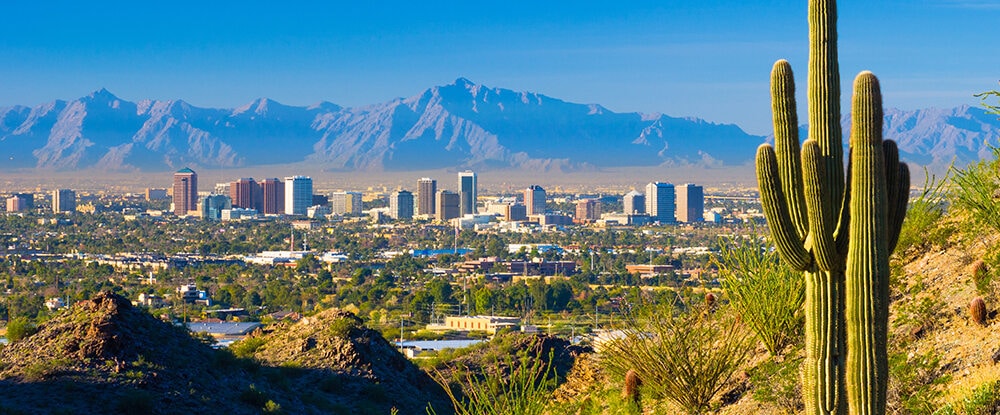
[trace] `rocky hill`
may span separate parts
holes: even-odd
[[[156,319],[144,311],[133,307],[124,297],[102,292],[89,301],[83,301],[41,325],[37,332],[0,349],[0,414],[105,413],[167,414],[198,413],[258,414],[263,411],[303,414],[389,413],[394,406],[402,414],[423,414],[427,403],[434,402],[442,415],[450,408],[440,387],[390,346],[377,332],[360,327],[360,320],[348,313],[329,311],[290,327],[281,327],[258,338],[260,362],[236,358],[230,352],[215,350],[183,329]]]
[[[109,293],[102,293],[88,301],[84,301],[40,326],[37,333],[0,349],[0,395],[5,397],[0,403],[0,412],[15,413],[195,413],[211,408],[225,413],[259,413],[260,409],[244,403],[240,398],[256,378],[237,364],[229,364],[207,345],[191,337],[185,330],[157,320],[144,311],[133,308],[125,298]],[[283,401],[262,383],[259,390]]]
[[[276,325],[243,343],[243,347],[252,347],[250,354],[264,365],[283,368],[300,385],[297,393],[308,396],[329,395],[329,405],[354,413],[388,413],[394,407],[403,414],[423,414],[429,402],[442,414],[448,413],[449,401],[442,388],[426,373],[415,366],[376,331],[363,326],[361,319],[348,312],[332,309],[302,319],[298,322]]]

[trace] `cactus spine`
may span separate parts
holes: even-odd
[[[806,283],[806,356],[803,372],[804,397],[807,414],[884,414],[887,381],[888,259],[898,237],[908,198],[909,174],[906,165],[899,162],[897,149],[893,141],[883,141],[881,96],[877,79],[867,71],[859,75],[855,83],[849,163],[846,182],[844,175],[839,101],[840,97],[836,34],[836,6],[834,0],[809,0],[810,50],[808,84],[809,112],[809,136],[800,149],[795,110],[794,81],[790,65],[784,59],[775,63],[771,77],[776,146],[762,145],[757,152],[757,176],[766,217],[782,260],[803,272]]]

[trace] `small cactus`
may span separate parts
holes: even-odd
[[[970,317],[972,321],[981,326],[987,326],[987,312],[985,302],[982,297],[975,297],[970,304],[969,309]]]
[[[973,263],[972,268],[972,278],[976,288],[977,292],[984,295],[988,293],[991,281],[988,265],[981,259]]]
[[[711,309],[715,306],[717,299],[716,295],[710,292],[706,294],[705,299],[706,306]]]
[[[640,408],[640,396],[639,387],[642,383],[637,373],[632,368],[626,372],[624,385],[621,398],[626,399],[635,404],[637,408]]]

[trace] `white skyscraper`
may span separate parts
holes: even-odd
[[[308,207],[312,205],[313,189],[312,178],[304,176],[285,177],[285,214],[290,215],[306,215]]]
[[[655,182],[649,183],[646,187],[646,213],[650,216],[650,220],[664,224],[670,224],[675,223],[675,192],[674,185],[669,183]]]
[[[477,191],[477,174],[468,170],[458,174],[458,178],[460,201],[460,212],[462,215],[469,214],[473,214],[477,213],[476,205],[478,196]]]

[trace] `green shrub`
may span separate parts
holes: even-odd
[[[766,244],[753,230],[747,237],[722,240],[723,248],[715,262],[720,268],[721,283],[731,302],[732,306],[744,322],[764,344],[772,356],[781,354],[787,346],[801,342],[804,326],[804,316],[802,308],[805,297],[805,281],[800,274],[778,260],[778,252]]]
[[[141,390],[129,390],[120,396],[115,406],[116,411],[121,414],[134,415],[143,415],[153,413],[154,409],[154,395],[149,392]]]
[[[621,377],[630,369],[634,369],[643,381],[644,389],[657,398],[668,398],[689,413],[703,413],[708,410],[713,399],[718,395],[754,347],[753,340],[727,307],[722,307],[711,313],[705,305],[689,306],[685,312],[678,312],[672,304],[646,304],[633,307],[633,311],[625,315],[623,337],[607,341],[602,345],[601,360],[612,372]]]
[[[266,342],[262,337],[247,337],[230,345],[229,349],[237,358],[251,358],[257,350],[261,348]]]
[[[254,384],[250,384],[247,389],[243,390],[239,397],[240,401],[254,407],[263,409],[269,400],[263,392],[257,389]]]
[[[789,414],[801,412],[804,408],[804,404],[801,390],[800,367],[803,358],[800,353],[789,353],[783,358],[771,357],[761,363],[750,372],[750,381],[753,386],[752,396],[754,400],[763,403],[771,404]]]
[[[950,381],[951,377],[943,373],[940,357],[930,351],[924,354],[915,354],[903,350],[889,355],[889,381],[887,397],[887,407],[891,413],[903,413],[915,415],[928,415],[933,413],[943,393],[940,387]]]
[[[967,396],[962,400],[961,405],[964,415],[995,415],[1000,409],[1000,382],[994,381],[978,386]]]
[[[944,245],[950,233],[950,228],[943,226],[941,220],[945,212],[945,192],[942,188],[948,179],[947,174],[943,180],[938,180],[924,168],[925,180],[923,189],[919,195],[910,198],[906,214],[900,233],[897,244],[896,252],[903,253],[912,247],[921,247],[929,244]]]
[[[439,383],[449,396],[456,414],[461,415],[488,415],[511,414],[538,415],[542,414],[556,385],[556,376],[552,368],[552,352],[547,359],[533,358],[523,351],[519,357],[519,364],[515,364],[511,358],[507,356],[506,367],[513,368],[509,373],[500,370],[484,373],[480,377],[466,371],[464,396],[456,394],[449,383],[440,372],[436,372],[435,380]],[[432,415],[436,415],[434,408],[428,404],[427,412]]]
[[[338,337],[348,337],[354,329],[358,328],[357,321],[351,317],[341,317],[330,323],[329,329],[331,334]]]
[[[952,199],[955,206],[969,212],[976,223],[990,227],[995,231],[1000,231],[1000,206],[994,198],[1000,191],[1000,178],[997,174],[997,170],[1000,165],[997,158],[1000,153],[1000,148],[992,148],[994,159],[989,161],[985,160],[970,164],[964,169],[952,168],[954,186],[952,188]]]
[[[9,342],[14,342],[19,341],[34,334],[37,330],[37,327],[30,321],[26,318],[20,317],[9,321],[7,325],[7,331],[6,336]]]

